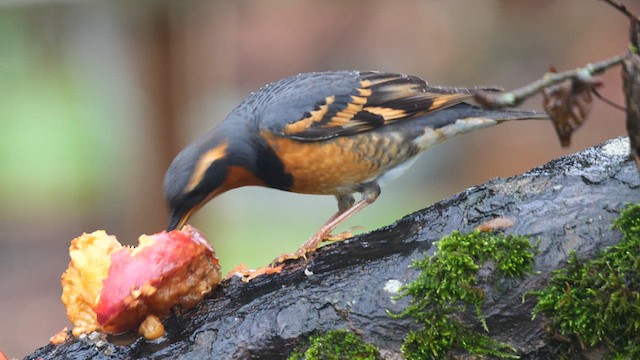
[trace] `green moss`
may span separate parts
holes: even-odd
[[[482,354],[505,358],[517,358],[514,350],[509,345],[495,341],[486,334],[476,329],[473,325],[462,323],[455,315],[471,306],[484,330],[489,332],[481,310],[484,300],[484,292],[478,285],[477,272],[485,263],[492,262],[495,268],[494,275],[498,277],[521,277],[531,272],[535,254],[534,248],[526,237],[496,234],[476,231],[469,234],[462,234],[456,231],[438,242],[438,249],[434,255],[413,262],[412,267],[420,269],[421,273],[417,279],[403,288],[400,297],[412,296],[410,305],[400,313],[391,315],[397,317],[411,317],[425,326],[417,331],[410,332],[405,339],[402,348],[403,356],[408,359],[442,359],[450,349],[461,349],[472,354]]]
[[[333,330],[324,334],[311,337],[309,347],[303,352],[297,352],[291,355],[287,360],[340,360],[344,359],[367,360],[372,360],[379,359],[380,355],[376,347],[370,344],[365,343],[358,335],[346,330]]]
[[[609,348],[612,358],[617,359],[640,358],[640,278],[640,204],[627,206],[612,226],[622,231],[623,237],[621,242],[608,248],[596,258],[586,261],[579,260],[575,252],[571,253],[566,268],[555,271],[546,288],[535,293],[539,298],[533,313],[534,317],[541,313],[549,319],[552,330],[570,338],[584,347],[602,344]]]

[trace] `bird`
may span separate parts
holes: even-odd
[[[245,186],[259,186],[297,193],[336,196],[338,210],[295,253],[281,255],[276,261],[305,258],[328,239],[349,237],[350,233],[332,235],[333,230],[350,217],[376,201],[381,193],[381,186],[407,169],[420,153],[456,135],[496,125],[511,120],[547,119],[547,114],[539,112],[508,110],[487,110],[470,103],[478,88],[433,87],[418,76],[374,71],[328,71],[298,74],[267,85],[249,95],[210,131],[180,151],[170,165],[164,177],[164,193],[169,209],[167,230],[180,229],[193,214],[212,199],[226,191]],[[358,193],[362,196],[357,202],[354,195]],[[479,88],[489,91],[499,91],[492,88]]]

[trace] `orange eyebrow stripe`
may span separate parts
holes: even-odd
[[[228,142],[225,142],[207,151],[201,155],[195,167],[190,180],[184,190],[185,193],[194,189],[203,179],[207,169],[209,168],[212,163],[226,156],[226,151],[228,146]]]

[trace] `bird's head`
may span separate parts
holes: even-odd
[[[167,230],[179,229],[184,225],[192,214],[214,197],[228,190],[247,185],[257,185],[261,183],[245,165],[234,156],[234,150],[228,139],[210,138],[192,144],[183,149],[175,158],[166,173],[164,179],[164,194],[169,207],[169,218]]]

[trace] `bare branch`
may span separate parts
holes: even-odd
[[[628,10],[624,4],[611,0],[601,0],[615,8],[626,16],[630,18],[631,19],[637,18],[635,15],[628,11]]]
[[[625,107],[620,105],[605,97],[598,91],[594,88],[592,91],[599,99],[614,108],[621,111],[626,112],[626,108]]]
[[[629,56],[629,54],[620,55],[592,64],[588,64],[581,68],[559,73],[546,73],[543,78],[533,82],[525,86],[509,92],[501,93],[492,93],[484,91],[480,91],[476,92],[475,97],[476,101],[487,108],[495,108],[514,107],[520,104],[525,100],[531,97],[539,92],[543,89],[570,79],[575,79],[584,81],[590,79],[593,75],[601,73],[614,66],[620,65]]]

